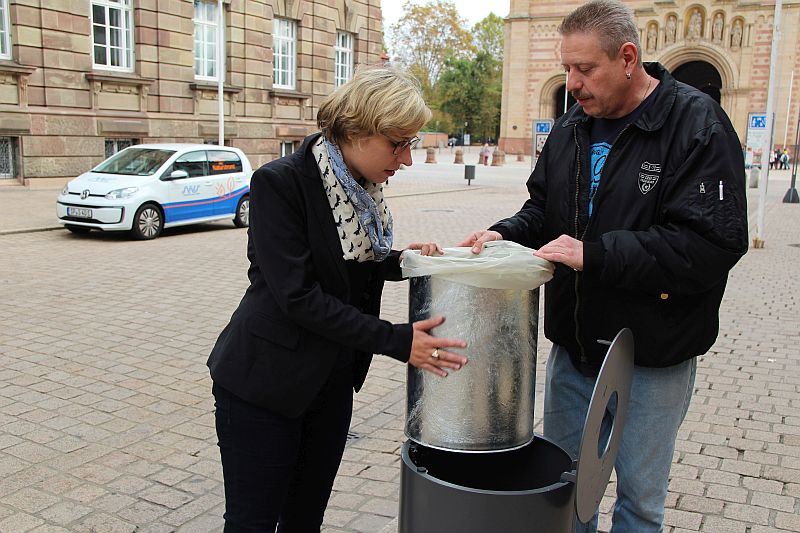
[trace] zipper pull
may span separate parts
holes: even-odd
[[[699,189],[701,194],[705,194],[705,192],[706,192],[704,183],[701,183],[700,185],[700,189]]]

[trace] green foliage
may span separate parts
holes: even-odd
[[[479,52],[474,59],[451,59],[447,63],[437,87],[442,109],[453,117],[457,126],[468,122],[467,131],[484,138],[496,136],[499,123],[502,86],[502,63],[486,52]]]
[[[404,14],[390,29],[388,40],[393,59],[404,65],[420,80],[426,101],[434,116],[425,129],[429,131],[445,131],[451,134],[461,133],[466,121],[466,131],[476,136],[496,138],[499,130],[502,75],[504,20],[492,12],[470,30],[466,30],[466,21],[459,16],[452,0],[430,0],[426,5],[413,5],[407,0],[403,6]]]
[[[504,36],[504,20],[494,13],[490,13],[485,18],[474,25],[472,33],[475,44],[478,51],[487,53],[492,57],[498,60],[502,63],[503,58]]]
[[[452,0],[432,0],[423,5],[413,5],[407,0],[403,6],[404,14],[390,29],[392,56],[407,67],[420,81],[427,97],[431,97],[431,91],[438,79],[447,56],[467,56],[474,52],[471,35],[465,28],[466,21],[459,15]]]

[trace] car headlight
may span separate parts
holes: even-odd
[[[138,187],[128,187],[121,189],[113,190],[109,192],[104,197],[109,200],[129,198],[139,191]]]
[[[69,192],[69,184],[65,185],[61,192],[62,195],[67,195]]]

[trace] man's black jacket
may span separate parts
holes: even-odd
[[[658,95],[634,124],[628,125],[613,143],[604,165],[590,220],[588,212],[591,119],[577,104],[556,122],[527,185],[531,197],[517,214],[491,227],[506,239],[537,248],[565,233],[584,242],[584,269],[580,274],[560,264],[545,289],[545,333],[548,339],[567,348],[576,367],[589,376],[597,371],[607,348],[595,341],[612,339],[622,327],[633,329],[637,366],[666,367],[707,352],[716,339],[719,327],[718,312],[729,272],[748,248],[744,164],[740,142],[726,114],[708,95],[675,80],[659,63],[645,64],[648,73],[661,81]]]

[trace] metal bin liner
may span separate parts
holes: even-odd
[[[427,257],[416,254],[408,255],[403,262],[403,273],[412,277],[410,295],[410,319],[414,321],[438,315],[446,316],[446,321],[434,331],[436,336],[465,339],[469,345],[463,352],[470,358],[466,366],[445,378],[408,366],[406,435],[413,441],[437,449],[482,452],[513,449],[529,443],[533,437],[538,305],[538,286],[552,277],[553,264],[533,256],[533,250],[505,241],[494,241],[477,257],[467,248],[445,249],[445,256]]]

